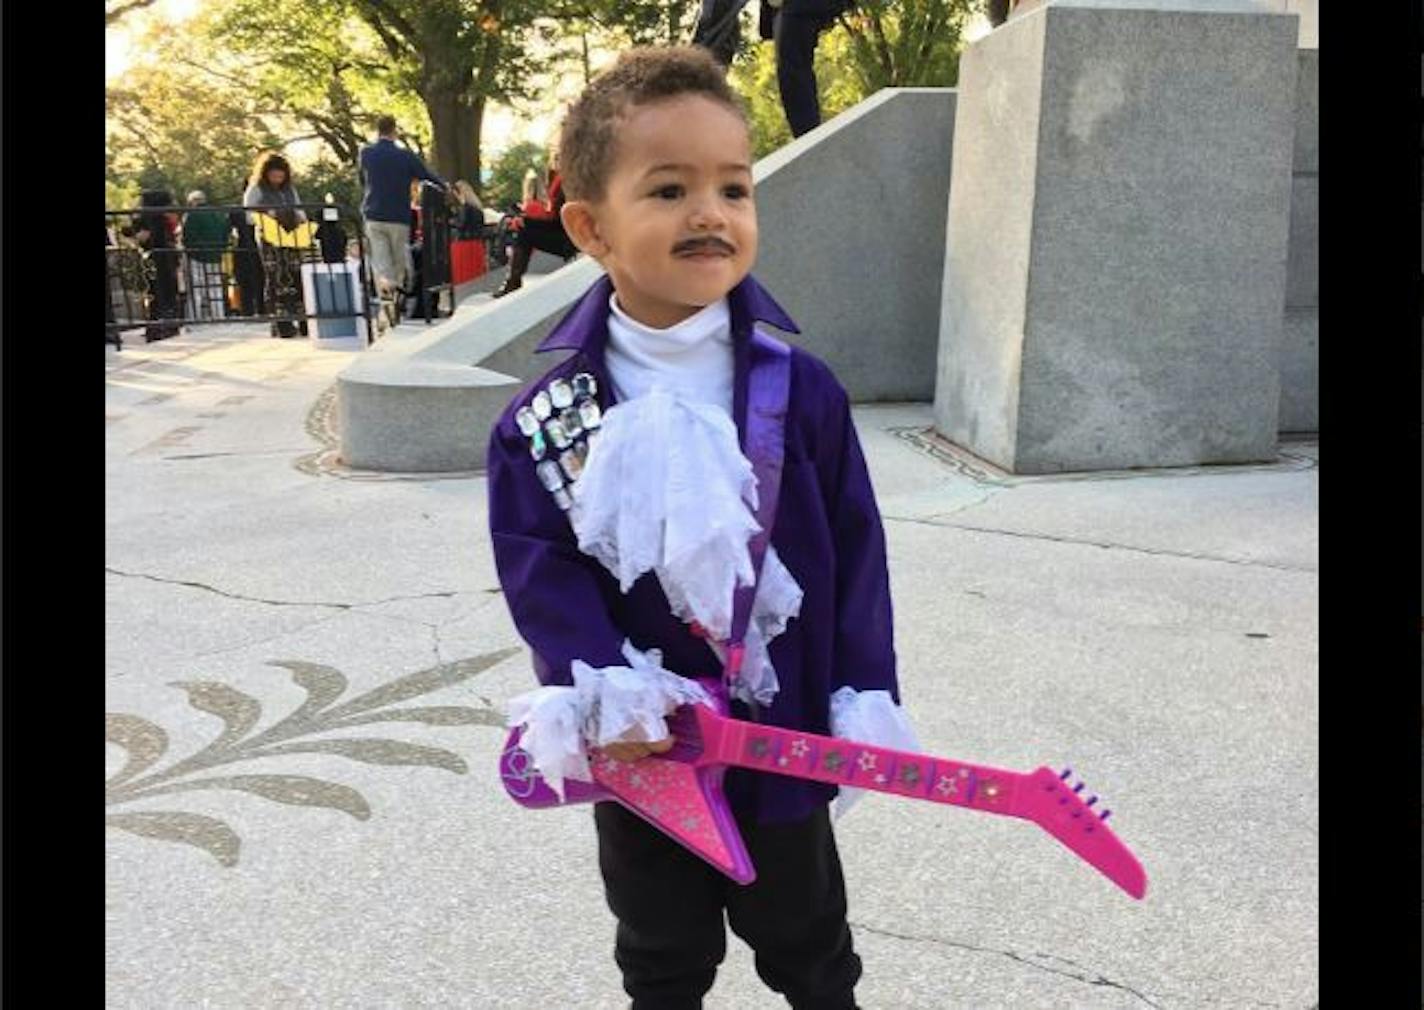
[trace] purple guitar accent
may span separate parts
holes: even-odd
[[[703,680],[717,707],[683,705],[667,721],[676,742],[669,752],[621,763],[594,750],[589,754],[594,783],[566,780],[564,801],[539,777],[519,744],[521,730],[512,731],[500,760],[501,777],[509,794],[523,806],[537,808],[614,799],[739,883],[751,883],[756,874],[721,789],[726,767],[734,766],[905,796],[1033,821],[1137,900],[1146,895],[1146,877],[1141,864],[1105,823],[1108,811],[1099,814],[1090,809],[1098,797],[1081,798],[1082,784],[1070,789],[1066,769],[1062,776],[1045,767],[1024,773],[896,750],[729,718],[719,683]]]

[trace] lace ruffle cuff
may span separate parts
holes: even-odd
[[[563,798],[565,778],[592,781],[587,754],[588,746],[601,746],[620,740],[649,742],[663,739],[667,734],[666,716],[682,704],[711,702],[702,686],[663,668],[660,650],[639,651],[625,640],[621,650],[629,665],[594,668],[576,659],[571,666],[574,686],[543,686],[514,697],[508,703],[508,726],[524,728],[520,745],[547,784]]]
[[[887,690],[858,691],[845,685],[831,696],[830,709],[831,733],[837,737],[904,751],[917,752],[921,749],[916,736],[903,709],[895,703]],[[865,790],[841,785],[833,810],[834,817],[840,819],[863,797]]]

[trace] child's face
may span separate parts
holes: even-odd
[[[602,264],[612,278],[622,310],[646,325],[665,329],[721,298],[747,275],[756,257],[758,236],[751,170],[751,151],[746,127],[730,109],[701,95],[688,95],[630,108],[618,125],[613,165],[603,199],[595,202],[570,201],[563,212],[565,225],[576,244]]]

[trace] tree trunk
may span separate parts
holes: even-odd
[[[432,90],[421,94],[432,124],[432,169],[448,183],[461,178],[469,178],[472,173],[477,177],[479,165],[479,145],[483,111],[483,99],[473,108],[467,104],[463,93],[452,90]]]

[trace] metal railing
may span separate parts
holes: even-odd
[[[358,218],[347,208],[333,204],[300,204],[278,210],[225,205],[189,207],[159,206],[106,211],[106,340],[121,346],[123,332],[142,328],[148,340],[170,337],[186,326],[237,321],[270,323],[274,336],[304,335],[315,324],[319,335],[358,337],[362,319],[368,345],[374,338],[365,238]]]
[[[428,325],[438,310],[441,296],[448,291],[450,315],[454,312],[456,294],[451,278],[451,263],[450,246],[451,236],[449,203],[444,190],[428,182],[422,182],[420,188],[420,258],[417,269],[418,285],[418,307]]]

